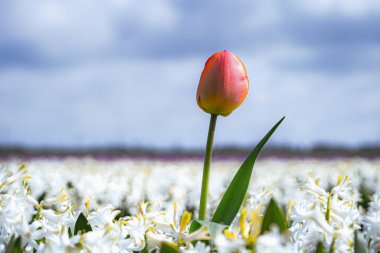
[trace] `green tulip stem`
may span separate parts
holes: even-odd
[[[210,160],[211,162],[213,144],[214,134],[217,119],[217,115],[213,114],[211,114],[210,122],[207,140],[205,157],[204,164],[201,193],[199,208],[199,220],[205,220],[206,218],[207,203],[208,187],[209,183],[210,165]]]

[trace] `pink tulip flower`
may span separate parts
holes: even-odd
[[[245,66],[241,60],[234,54],[226,50],[214,54],[206,61],[204,69],[201,75],[197,91],[197,103],[201,109],[208,113],[218,115],[227,116],[234,110],[242,104],[248,92],[249,86],[249,82]]]

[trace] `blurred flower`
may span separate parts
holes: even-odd
[[[380,197],[379,193],[377,193],[373,195],[373,200],[369,203],[369,207],[366,215],[363,220],[363,226],[364,232],[369,243],[371,250],[371,252],[378,252],[380,249]]]
[[[284,235],[280,233],[280,232],[276,226],[272,226],[270,231],[264,234],[259,237],[255,246],[255,252],[266,253],[286,253],[295,252],[295,251],[290,244],[290,243]]]
[[[241,60],[231,52],[224,50],[225,51],[218,52],[214,54],[207,60],[203,71],[200,80],[197,92],[197,103],[201,109],[208,113],[218,115],[227,116],[243,102],[247,94],[249,86],[249,82],[245,67]]]
[[[38,249],[38,245],[37,240],[39,240],[45,237],[44,231],[41,229],[41,223],[38,221],[34,221],[30,224],[28,224],[25,218],[23,218],[20,223],[18,227],[14,230],[21,236],[22,240],[22,246],[25,247],[26,252],[33,252],[33,249],[37,250]]]
[[[245,252],[249,252],[246,248],[246,243],[244,239],[238,237],[238,233],[236,228],[233,232],[226,230],[222,233],[218,234],[217,238],[215,240],[215,244],[218,248],[218,252],[223,253],[235,252],[239,252],[243,253]]]
[[[97,210],[98,211],[91,212],[87,218],[89,223],[94,230],[103,230],[106,225],[113,226],[113,221],[118,214],[120,214],[120,211],[113,208],[112,205],[108,205],[104,207]]]
[[[181,249],[180,252],[183,253],[209,253],[211,249],[209,249],[211,248],[202,242],[198,241],[195,245],[194,247],[193,244],[189,244],[189,248]]]

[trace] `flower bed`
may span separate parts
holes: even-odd
[[[380,194],[378,185],[380,165],[380,160],[369,161],[357,159],[321,161],[317,160],[266,160],[258,162],[246,198],[238,215],[229,227],[209,224],[195,230],[191,222],[198,213],[199,186],[201,182],[200,173],[202,165],[199,161],[184,161],[174,162],[125,160],[103,161],[88,159],[41,160],[28,161],[25,168],[16,160],[6,161],[0,171],[0,251],[22,249],[28,252],[129,252],[212,252],[317,252],[362,252],[357,247],[369,245],[372,253],[380,250]],[[208,215],[214,212],[239,163],[234,161],[216,161],[210,183]]]

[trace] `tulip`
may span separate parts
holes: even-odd
[[[199,220],[206,220],[208,186],[212,153],[213,140],[217,117],[218,115],[227,116],[234,110],[241,105],[247,94],[249,86],[249,83],[245,67],[241,60],[231,52],[225,50],[214,54],[207,60],[198,85],[197,94],[197,102],[200,108],[211,115],[205,155],[199,210]]]
[[[249,82],[245,67],[241,60],[231,52],[224,50],[214,54],[207,60],[199,82],[197,93],[197,103],[201,109],[208,113],[218,115],[227,116],[234,110],[241,105],[247,94],[249,87]]]

